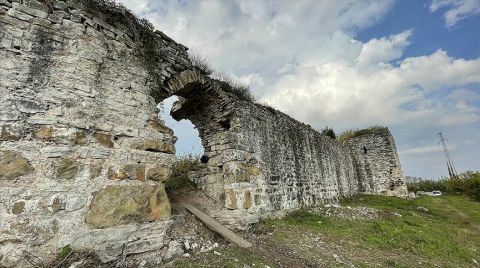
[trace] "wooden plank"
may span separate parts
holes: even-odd
[[[252,244],[228,229],[213,218],[203,212],[192,205],[187,203],[182,203],[180,204],[184,207],[199,219],[207,226],[212,230],[223,236],[227,240],[238,245],[243,248],[248,248],[252,246]]]

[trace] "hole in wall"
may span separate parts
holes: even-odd
[[[178,138],[175,144],[177,156],[194,155],[200,157],[204,154],[204,150],[200,139],[198,130],[195,127],[190,120],[183,120],[177,121],[170,116],[170,111],[174,102],[178,100],[178,96],[171,96],[160,103],[156,106],[159,110],[159,117],[165,124],[165,125],[173,130],[175,136]]]

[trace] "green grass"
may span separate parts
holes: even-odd
[[[299,232],[308,232],[329,237],[332,241],[341,239],[351,244],[358,250],[367,250],[372,253],[380,251],[386,253],[397,254],[397,260],[385,260],[384,265],[391,267],[410,267],[415,264],[410,256],[415,256],[416,261],[421,261],[428,266],[437,264],[443,267],[469,267],[473,265],[472,258],[480,260],[480,203],[472,201],[462,196],[444,196],[439,198],[425,197],[412,200],[370,195],[342,201],[343,205],[356,206],[367,206],[401,214],[401,218],[395,216],[371,220],[348,220],[321,216],[305,211],[299,211],[294,213],[282,220],[267,220],[264,224],[273,229],[279,242],[291,241],[295,242],[295,238],[288,233],[292,230]],[[422,212],[416,209],[419,205],[428,208],[429,212]],[[300,245],[305,241],[296,241]],[[357,261],[363,263],[360,256]],[[406,258],[401,258],[402,253]]]

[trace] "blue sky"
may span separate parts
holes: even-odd
[[[388,126],[395,137],[405,176],[438,177],[448,175],[436,134],[441,130],[448,139],[453,159],[458,171],[480,170],[480,0],[430,0],[426,1],[406,0],[402,1],[386,0],[309,0],[287,1],[267,0],[195,1],[121,0],[124,4],[140,16],[148,18],[158,29],[208,59],[217,71],[226,73],[251,86],[259,99],[318,129],[328,126],[333,127],[337,132],[374,125]],[[177,152],[182,153],[201,151],[200,141],[190,122],[175,122],[164,113],[164,118],[168,126],[172,127],[178,137]],[[164,105],[164,110],[169,111],[170,99]]]

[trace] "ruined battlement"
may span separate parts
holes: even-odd
[[[91,249],[97,252],[103,261],[113,260],[122,254],[131,255],[154,251],[162,258],[173,240],[168,235],[169,228],[176,223],[172,220],[169,198],[163,186],[175,161],[175,135],[158,117],[156,104],[173,95],[181,97],[171,113],[177,119],[188,119],[198,128],[208,161],[205,175],[199,186],[215,204],[208,212],[229,226],[243,229],[262,218],[307,206],[314,206],[360,192],[380,194],[402,195],[406,192],[393,138],[388,131],[356,137],[342,144],[281,112],[239,99],[192,65],[187,54],[187,48],[151,27],[146,21],[138,20],[127,11],[91,0],[73,1],[0,0],[0,127],[0,266],[25,266],[25,251],[44,258],[50,257],[67,244],[77,249]]]

